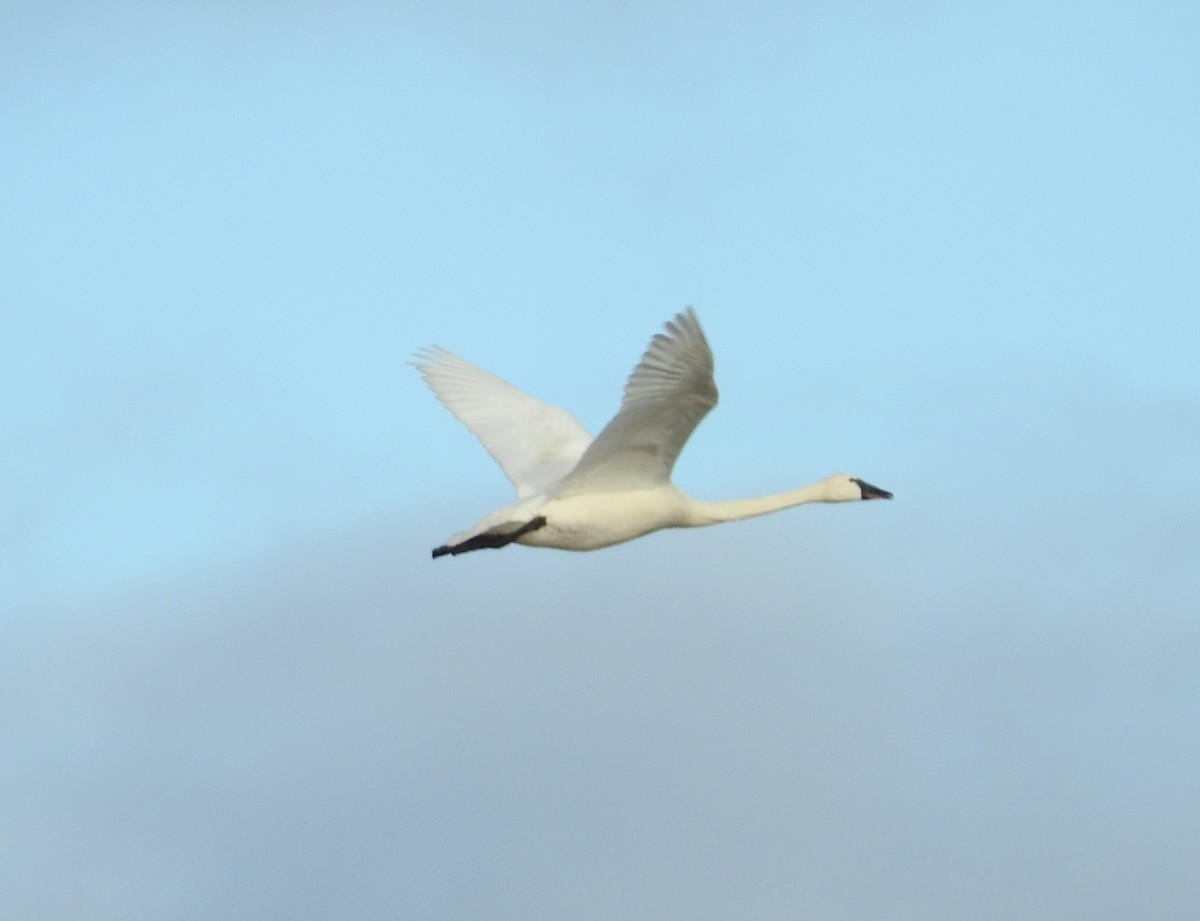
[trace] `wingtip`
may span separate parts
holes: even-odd
[[[442,354],[446,351],[443,347],[435,345],[421,347],[414,351],[409,362],[410,365],[419,369],[428,366],[437,362]]]

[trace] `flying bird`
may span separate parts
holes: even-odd
[[[413,362],[434,394],[480,441],[516,488],[517,499],[431,551],[433,557],[517,544],[580,551],[604,548],[665,528],[702,526],[757,516],[806,503],[891,499],[893,494],[843,472],[801,489],[756,498],[711,502],[694,499],[671,484],[671,471],[686,441],[718,399],[712,353],[694,311],[690,307],[665,324],[665,332],[656,334],[629,378],[618,413],[594,439],[569,412],[536,399],[447,350],[435,347],[418,351]]]

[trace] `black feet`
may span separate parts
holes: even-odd
[[[481,549],[497,549],[508,545],[526,534],[545,526],[546,520],[544,516],[538,516],[514,531],[505,533],[498,533],[488,532],[474,536],[453,547],[445,545],[433,549],[432,554],[433,559],[449,554],[455,555]]]

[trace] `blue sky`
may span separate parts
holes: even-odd
[[[1200,509],[1190,478],[1199,461],[1200,17],[1190,4],[528,4],[64,5],[0,11],[0,130],[4,428],[0,585],[9,852],[0,905],[13,917],[829,918],[1190,917],[1197,900],[1195,799]],[[800,510],[723,528],[670,534],[583,556],[514,548],[431,563],[428,549],[510,498],[504,477],[405,364],[415,348],[439,342],[599,429],[651,333],[685,304],[696,307],[716,354],[721,399],[676,468],[679,485],[706,499],[779,491],[845,468],[897,493],[894,503]]]

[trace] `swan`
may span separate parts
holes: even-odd
[[[570,413],[536,399],[439,346],[419,350],[411,361],[440,402],[478,438],[516,488],[517,501],[492,513],[432,551],[432,558],[517,543],[529,546],[584,551],[615,545],[664,528],[701,526],[753,517],[807,503],[891,499],[893,494],[843,472],[801,489],[755,498],[710,502],[692,498],[671,484],[671,471],[687,439],[718,400],[712,353],[694,311],[690,307],[665,324],[665,333],[657,333],[627,381],[619,411],[594,440]]]

